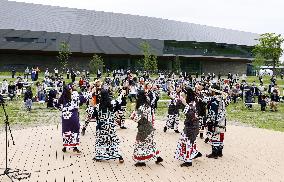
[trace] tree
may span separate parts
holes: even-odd
[[[65,69],[66,71],[66,69],[68,65],[68,61],[72,53],[71,54],[70,48],[68,44],[69,43],[63,42],[60,43],[59,52],[59,56],[58,54],[57,58],[61,65],[64,71]]]
[[[252,63],[253,66],[256,71],[259,71],[261,66],[265,65],[265,59],[262,55],[258,54],[257,54],[254,59]]]
[[[144,66],[144,70],[153,71],[151,72],[157,71],[158,68],[157,63],[157,56],[153,53],[153,49],[152,51],[150,44],[144,41],[140,44],[144,57],[141,61],[142,63],[143,61]]]
[[[90,71],[92,74],[96,74],[94,73],[98,72],[96,71],[100,69],[102,73],[103,71],[103,69],[105,65],[104,66],[104,61],[102,57],[96,54],[95,53],[90,61],[89,65]]]
[[[176,56],[173,62],[173,70],[177,73],[179,73],[181,70],[181,65],[180,60],[178,56]]]
[[[144,59],[140,59],[138,60],[137,61],[137,66],[139,69],[143,69],[144,67]]]
[[[281,36],[281,34],[269,33],[264,33],[266,34],[262,34],[258,40],[259,40],[259,43],[254,47],[253,52],[255,57],[260,56],[264,58],[266,63],[266,64],[271,65],[272,63],[274,75],[276,72],[275,73],[275,68],[278,64],[279,66],[279,59],[283,53],[283,48],[282,50],[281,45],[284,41],[284,40]],[[255,59],[255,61],[259,61],[259,59]]]

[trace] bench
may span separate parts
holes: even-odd
[[[244,104],[247,104],[256,105],[260,103],[254,103],[256,102],[252,103],[248,103],[244,102]]]
[[[158,100],[158,102],[170,102],[172,100]]]

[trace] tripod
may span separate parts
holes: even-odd
[[[0,174],[0,176],[5,176],[9,177],[9,179],[13,182],[13,178],[16,179],[16,176],[18,180],[25,179],[29,178],[31,174],[29,173],[25,173],[19,174],[20,170],[17,169],[13,171],[13,170],[10,169],[12,168],[8,168],[8,128],[10,133],[12,140],[14,146],[15,144],[12,133],[11,132],[10,126],[8,118],[8,115],[5,108],[4,102],[5,101],[1,99],[1,94],[0,97],[0,105],[2,106],[5,116],[5,125],[6,143],[6,149],[5,158],[6,162],[5,169],[3,174]],[[18,177],[22,175],[27,176],[25,177]],[[15,175],[10,175],[13,174]]]

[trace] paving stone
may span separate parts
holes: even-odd
[[[65,182],[122,181],[132,182],[137,181],[170,181],[174,182],[183,181],[284,181],[284,159],[283,155],[284,151],[284,133],[242,126],[229,125],[225,137],[224,156],[218,160],[205,158],[205,155],[211,152],[211,147],[200,139],[197,140],[199,150],[204,156],[193,161],[193,166],[188,168],[182,168],[178,165],[182,163],[174,159],[175,148],[180,135],[169,130],[164,134],[163,129],[164,121],[156,121],[156,129],[155,136],[158,147],[165,161],[160,165],[156,165],[154,161],[148,162],[146,167],[138,168],[134,166],[134,162],[132,158],[133,146],[137,130],[137,124],[131,121],[127,120],[126,124],[128,128],[127,130],[116,129],[122,143],[120,147],[125,161],[122,165],[116,160],[97,162],[91,160],[94,156],[95,132],[95,123],[91,123],[88,128],[85,136],[81,136],[81,145],[82,155],[77,155],[70,151],[63,153],[62,150],[61,126],[53,125],[13,130],[13,133],[16,145],[12,146],[10,140],[9,155],[9,167],[27,171],[31,173],[31,178],[20,181],[43,182]],[[0,136],[0,168],[5,167],[5,135],[1,131]],[[0,176],[0,182],[9,181],[7,177]]]

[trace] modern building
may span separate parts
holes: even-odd
[[[160,70],[171,69],[174,61],[177,55],[181,61],[182,70],[190,72],[201,72],[246,73],[247,65],[252,59],[251,49],[257,42],[258,34],[208,26],[170,20],[142,16],[78,9],[68,8],[0,0],[0,70],[9,69],[11,66],[22,69],[27,65],[31,66],[36,65],[43,67],[55,67],[59,64],[57,58],[60,43],[64,41],[69,44],[72,54],[70,64],[73,68],[86,69],[91,58],[94,53],[101,55],[105,61],[105,65],[110,69],[130,67],[136,69],[139,65],[139,61],[143,56],[141,49],[141,44],[144,40],[149,43],[153,51],[158,57],[158,66]]]

